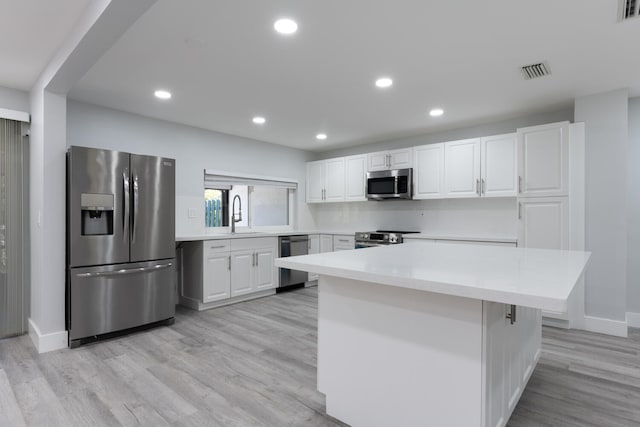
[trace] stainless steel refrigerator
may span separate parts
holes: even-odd
[[[78,345],[133,328],[162,323],[173,324],[175,311],[175,159],[130,154],[122,152],[72,146],[67,153],[67,325],[70,348]]]

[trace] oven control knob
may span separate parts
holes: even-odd
[[[389,237],[390,244],[391,243],[397,243],[397,236],[395,234],[391,234]]]
[[[366,233],[363,235],[364,239],[369,239],[369,235]]]

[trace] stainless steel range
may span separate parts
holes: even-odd
[[[419,233],[419,231],[403,231],[381,230],[370,232],[356,232],[355,237],[355,249],[357,249],[403,243],[403,234]]]

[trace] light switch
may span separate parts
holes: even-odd
[[[196,218],[196,209],[194,208],[189,208],[188,211],[188,218]]]

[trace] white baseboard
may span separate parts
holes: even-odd
[[[34,345],[39,353],[43,353],[61,349],[67,348],[68,342],[67,331],[59,331],[46,334],[42,334],[36,324],[29,318],[29,335]]]
[[[631,312],[627,312],[626,315],[627,323],[629,327],[631,327],[640,328],[640,313]]]
[[[628,333],[627,329],[628,325],[626,321],[619,321],[608,319],[586,316],[584,318],[584,330],[599,333],[622,337],[627,337]]]

